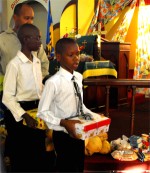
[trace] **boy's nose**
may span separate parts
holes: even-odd
[[[80,59],[79,55],[74,55],[74,59]]]

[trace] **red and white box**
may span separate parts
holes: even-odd
[[[71,119],[81,120],[81,124],[77,123],[78,124],[75,124],[76,133],[79,138],[80,139],[85,140],[85,139],[90,137],[99,135],[101,133],[108,132],[109,130],[109,126],[111,122],[111,119],[107,117],[106,118],[103,114],[99,114],[93,113],[92,112],[93,120],[85,120],[78,117],[74,118]]]

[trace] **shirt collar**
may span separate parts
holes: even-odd
[[[25,55],[26,54],[23,54],[20,50],[19,52],[18,50],[17,55],[22,62],[24,63],[31,62]],[[33,56],[33,62],[38,63],[39,63],[39,59],[37,58],[32,54]]]
[[[76,79],[76,74],[74,70],[73,73],[74,74],[72,74],[63,68],[61,67],[60,66],[59,73],[61,73],[61,75],[65,77],[67,80],[71,80],[74,75]]]
[[[9,27],[5,32],[9,34],[12,34],[17,35],[17,34],[13,29]]]

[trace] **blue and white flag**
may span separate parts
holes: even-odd
[[[46,52],[48,56],[53,57],[54,55],[54,48],[53,33],[53,24],[51,12],[50,0],[49,0],[48,5],[47,21],[47,27],[46,42]]]

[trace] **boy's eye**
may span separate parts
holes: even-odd
[[[74,54],[69,54],[70,57],[74,56],[72,55]]]
[[[69,57],[80,56],[80,52],[74,52],[76,53],[72,53],[68,54]]]

